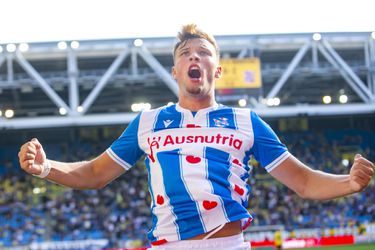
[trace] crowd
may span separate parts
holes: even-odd
[[[117,180],[101,190],[74,190],[65,188],[28,175],[19,170],[17,159],[18,145],[4,151],[9,153],[0,155],[0,246],[24,245],[32,242],[107,238],[113,247],[128,240],[140,240],[141,244],[146,244],[146,234],[152,225],[149,210],[150,199],[147,188],[147,173],[142,161]],[[252,187],[249,208],[254,217],[253,226],[282,224],[288,229],[305,228],[334,227],[367,222],[375,222],[375,201],[374,183],[363,193],[327,202],[306,201],[299,198],[291,191],[274,181],[255,161],[251,161],[253,167],[249,180]],[[342,162],[343,155],[348,154],[354,149],[360,152],[369,159],[375,160],[375,136],[374,132],[342,131],[335,133],[312,133],[304,132],[289,134],[280,134],[281,141],[286,142],[291,153],[315,168],[334,173],[348,173],[351,162]],[[105,143],[82,143],[67,147],[66,145],[52,145],[45,148],[49,157],[66,161],[87,159],[102,152],[109,145],[107,140]]]
[[[290,230],[297,228],[318,228],[323,226],[327,228],[359,224],[365,222],[375,221],[375,204],[372,202],[375,200],[374,183],[362,193],[331,201],[308,201],[301,199],[284,186],[272,181],[270,175],[263,175],[256,173],[262,168],[254,168],[253,178],[249,179],[252,187],[250,208],[253,208],[253,213],[255,216],[254,224],[259,225],[283,225]],[[348,173],[352,162],[343,160],[342,156],[345,155],[352,159],[353,155],[347,152],[347,150],[354,150],[363,154],[370,159],[375,159],[375,139],[374,134],[363,134],[352,131],[347,131],[328,135],[312,133],[292,134],[286,136],[280,140],[291,142],[288,147],[291,152],[304,162],[317,169],[332,173]],[[341,134],[342,136],[336,137]]]

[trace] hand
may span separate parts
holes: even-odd
[[[359,192],[366,188],[368,185],[374,174],[374,164],[359,154],[355,154],[354,162],[350,171],[350,188],[351,188],[353,192]]]
[[[41,144],[40,143],[36,138],[33,138],[32,140],[22,145],[20,150],[18,154],[19,160],[20,165],[23,170],[30,174],[34,174],[37,175],[41,174],[43,168],[42,167],[46,160],[46,155]]]

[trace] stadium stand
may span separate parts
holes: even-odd
[[[129,241],[136,242],[140,246],[147,245],[146,234],[151,225],[148,205],[150,201],[147,190],[147,173],[141,160],[128,172],[102,190],[71,190],[27,175],[20,170],[17,159],[18,145],[2,145],[0,157],[1,182],[0,187],[0,246],[8,246],[27,245],[34,242],[82,240],[87,239],[109,239],[109,247],[122,247]],[[253,226],[274,225],[283,225],[290,231],[301,228],[331,228],[375,222],[375,207],[372,201],[375,200],[374,184],[361,194],[326,202],[305,201],[299,198],[291,191],[274,181],[256,162],[252,161],[253,169],[250,180],[252,187],[249,208],[254,216]],[[319,169],[336,173],[347,173],[349,168],[341,162],[348,148],[354,148],[370,159],[374,159],[375,133],[370,130],[351,130],[329,130],[318,132],[286,132],[280,133],[281,140],[287,142],[289,150],[303,161]],[[101,153],[110,144],[110,140],[93,140],[83,136],[74,143],[48,143],[45,147],[49,158],[70,161],[86,159]]]

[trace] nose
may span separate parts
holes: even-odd
[[[200,59],[199,55],[197,54],[199,53],[194,53],[196,52],[192,53],[191,52],[189,60],[192,61],[199,61]]]

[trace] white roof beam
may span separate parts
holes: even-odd
[[[2,65],[5,60],[5,56],[4,55],[0,53],[0,69]]]
[[[147,49],[146,47],[142,46],[141,48],[137,50],[139,54],[144,60],[155,72],[164,82],[171,90],[177,97],[178,95],[178,85],[171,75],[171,73],[165,70],[165,69],[157,60]]]
[[[77,61],[77,57],[75,52],[73,49],[69,48],[68,52],[67,65],[68,70],[69,86],[69,104],[73,115],[78,115],[77,109],[79,104],[79,93],[77,79],[79,73],[78,70]]]
[[[16,55],[16,59],[17,61],[24,70],[33,78],[34,78],[42,89],[53,102],[60,108],[60,107],[65,108],[70,115],[71,111],[70,109],[67,105],[60,97],[51,87],[41,76],[32,66],[23,56],[18,50],[15,55]]]
[[[97,114],[87,114],[81,117],[77,116],[63,116],[59,117],[53,116],[29,118],[17,118],[7,119],[3,117],[0,117],[0,129],[18,129],[41,128],[56,127],[79,126],[96,126],[105,125],[128,124],[134,119],[137,113],[127,113]],[[371,104],[357,103],[359,104],[347,104],[325,105],[308,105],[290,106],[268,107],[260,107],[253,110],[259,114],[259,115],[266,118],[279,117],[292,117],[304,115],[309,116],[320,116],[366,114],[375,113],[375,105]]]
[[[324,47],[320,44],[318,44],[318,49],[327,60],[327,61],[335,67],[340,73],[345,80],[349,85],[366,104],[367,102],[368,104],[369,100],[368,96],[363,93],[356,85],[356,84],[353,80],[347,73],[338,63],[326,49],[326,47]]]
[[[311,46],[311,42],[307,42],[304,46],[301,47],[292,60],[289,64],[287,68],[279,79],[275,84],[268,94],[266,98],[269,99],[273,98],[277,95],[280,90],[284,85],[288,79],[300,62],[305,55],[308,50]]]
[[[136,48],[132,48],[131,53],[131,72],[133,77],[137,77],[138,75],[138,65],[137,54],[137,50]]]
[[[368,100],[374,100],[375,102],[375,98],[366,86],[362,81],[353,71],[348,65],[332,47],[327,41],[323,40],[322,41],[323,46],[327,49],[332,56],[343,70],[351,77],[355,84],[355,87],[360,89],[368,98]]]
[[[305,105],[287,106],[271,107],[273,108],[266,107],[262,107],[254,109],[260,116],[265,117],[284,117],[303,116],[301,115],[310,116],[322,116],[341,115],[366,114],[375,113],[375,105],[369,104],[358,103],[356,104],[343,104],[321,105]]]
[[[82,105],[82,113],[86,113],[101,91],[107,84],[109,80],[118,69],[129,53],[129,49],[127,48],[121,52],[113,62],[101,78],[97,84],[84,101]]]
[[[14,80],[14,75],[13,60],[13,56],[12,54],[8,54],[7,57],[7,79],[8,83],[12,84]]]

